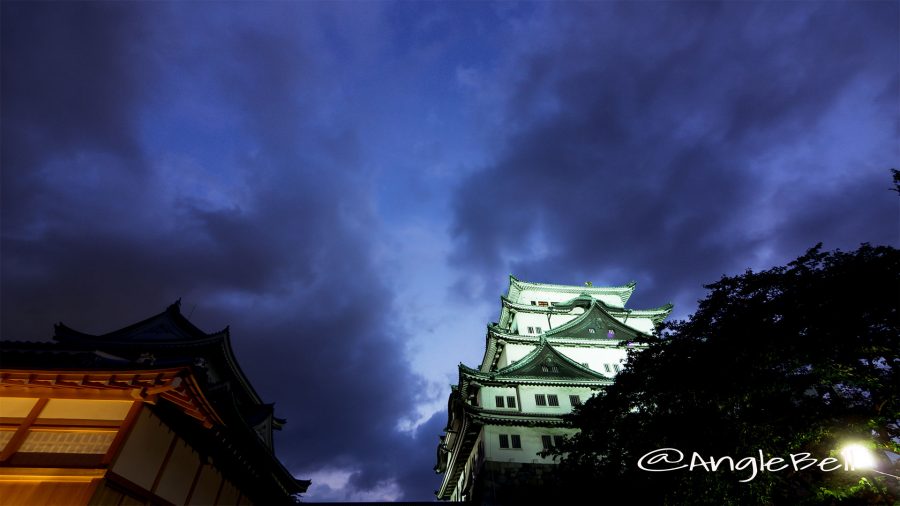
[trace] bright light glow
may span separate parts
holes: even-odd
[[[854,443],[846,446],[840,452],[846,463],[847,463],[854,469],[865,469],[874,467],[876,463],[873,453],[863,445]]]

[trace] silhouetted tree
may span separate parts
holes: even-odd
[[[900,252],[894,248],[864,245],[854,252],[822,252],[820,244],[786,266],[719,279],[689,320],[666,324],[645,350],[630,353],[628,366],[608,389],[585,404],[570,420],[582,431],[557,451],[569,501],[593,500],[618,504],[895,504],[900,498],[897,480],[868,471],[821,471],[813,469],[760,472],[748,482],[752,469],[729,471],[727,461],[714,473],[699,467],[666,472],[648,472],[637,468],[638,459],[654,449],[673,448],[683,451],[688,465],[693,452],[705,457],[759,458],[759,450],[768,458],[808,452],[815,458],[835,457],[842,444],[849,440],[864,441],[880,455],[879,469],[896,474],[883,450],[900,453],[900,373],[898,309],[900,298]]]

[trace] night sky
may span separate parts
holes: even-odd
[[[440,481],[432,469],[457,363],[477,364],[484,350],[485,324],[496,319],[509,274],[531,281],[602,285],[639,284],[629,306],[642,309],[672,302],[680,319],[691,313],[706,284],[724,275],[786,263],[816,243],[849,251],[863,242],[898,246],[900,199],[892,190],[890,167],[900,168],[900,2],[526,2],[228,2],[2,2],[2,338],[46,341],[57,321],[86,332],[104,333],[151,316],[181,297],[183,313],[208,333],[229,325],[237,357],[258,391],[288,423],[276,440],[279,457],[298,478],[313,479],[307,500],[429,500]]]

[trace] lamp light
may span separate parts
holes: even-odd
[[[876,461],[874,453],[864,445],[857,443],[846,444],[841,450],[840,453],[846,464],[850,466],[850,470],[866,469],[872,472],[900,480],[900,476],[895,475],[874,469],[876,466]]]
[[[874,456],[870,450],[861,444],[857,443],[853,443],[845,446],[841,449],[840,453],[846,463],[850,465],[852,469],[869,469],[875,467],[875,460]]]

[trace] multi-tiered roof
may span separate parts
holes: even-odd
[[[196,448],[214,461],[224,474],[254,502],[260,504],[293,503],[296,495],[306,491],[311,482],[295,479],[276,457],[273,446],[272,429],[279,429],[285,421],[274,416],[273,404],[263,402],[239,366],[231,346],[229,328],[209,334],[195,326],[180,313],[180,300],[157,315],[115,331],[100,335],[79,332],[61,323],[56,325],[52,342],[0,341],[0,395],[50,395],[63,389],[73,390],[83,397],[141,399]]]

